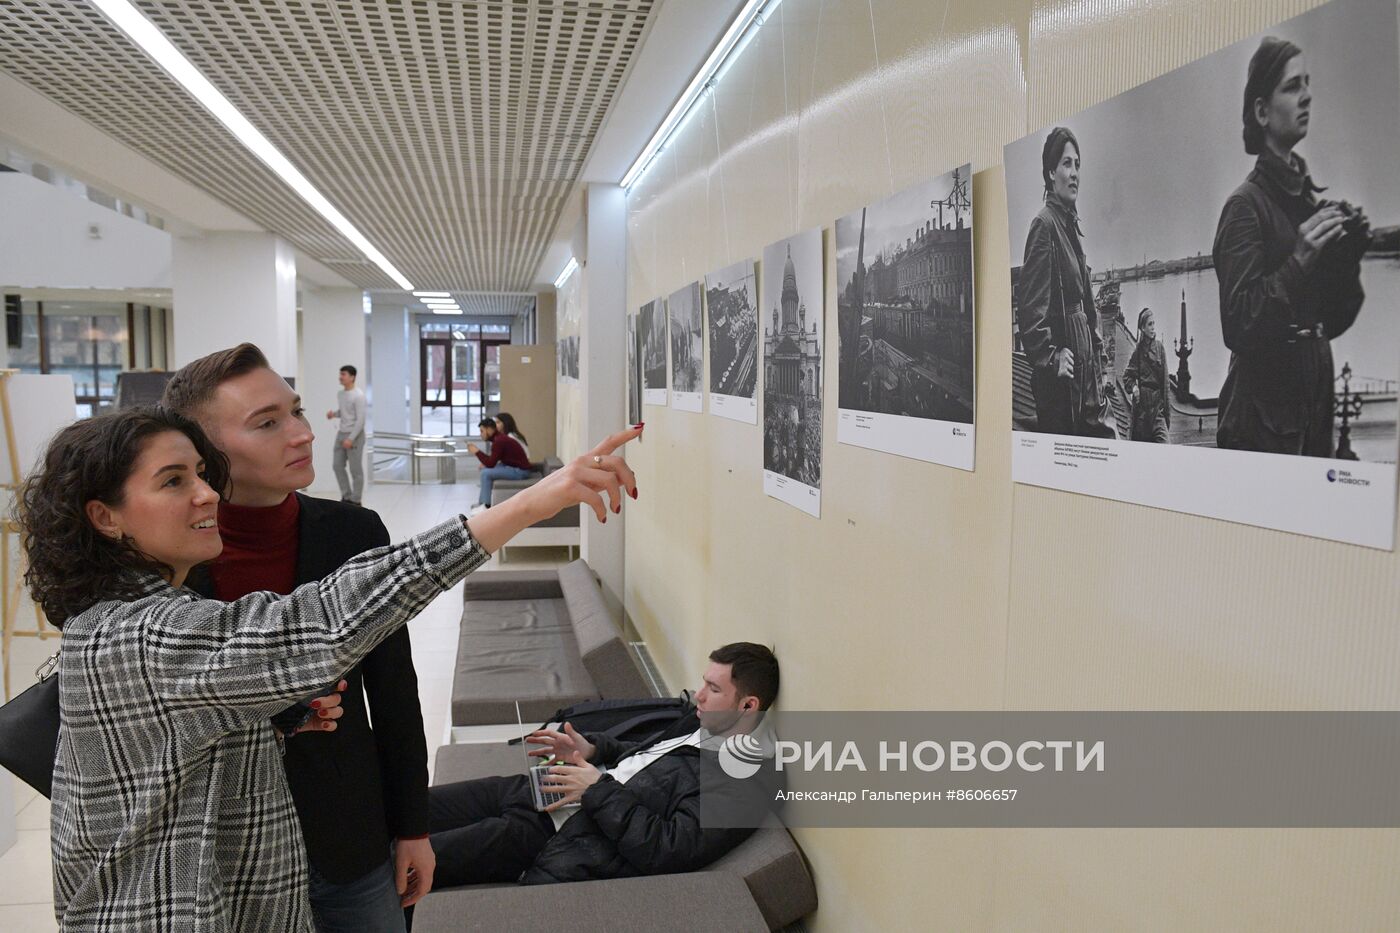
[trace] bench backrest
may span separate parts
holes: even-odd
[[[601,590],[591,570],[583,560],[577,560],[560,568],[558,572],[560,585],[571,618],[583,663],[603,698],[637,698],[650,696],[652,691],[634,662],[622,635],[620,624],[606,606]]]

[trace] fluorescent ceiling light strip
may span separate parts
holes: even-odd
[[[413,286],[362,233],[322,195],[300,171],[218,91],[168,39],[127,0],[91,0],[105,15],[216,118],[247,148],[400,287],[411,291]]]
[[[735,18],[655,133],[622,178],[620,186],[629,190],[650,165],[701,98],[705,89],[720,73],[730,56],[739,52],[746,43],[740,42],[760,18],[769,16],[779,5],[782,0],[748,0]]]
[[[461,314],[460,309],[438,308],[432,309],[432,313],[437,314],[452,315]]]
[[[571,256],[569,260],[563,268],[554,282],[554,288],[559,289],[578,268],[578,263],[575,257]]]
[[[414,291],[413,293],[416,297],[423,298],[451,298],[451,293],[443,291]]]

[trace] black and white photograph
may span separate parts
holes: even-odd
[[[562,367],[561,374],[565,381],[575,383],[579,382],[579,353],[580,339],[579,335],[569,335],[560,340]]]
[[[1396,4],[1390,0],[1334,0],[1005,147],[1013,294],[1013,479],[1024,482],[1386,549],[1394,546],[1400,334],[1400,144]]]
[[[822,232],[818,227],[772,244],[764,249],[761,289],[761,326],[763,331],[764,399],[764,493],[820,518],[822,459],[822,363],[824,280]]]
[[[837,219],[835,229],[838,336],[838,442],[969,470],[974,467],[974,312],[971,165],[964,166]]]
[[[638,315],[627,315],[626,354],[628,394],[628,425],[636,425],[642,421],[642,373],[641,366],[642,354],[638,326]]]
[[[711,414],[751,424],[757,424],[758,296],[754,261],[750,258],[705,276],[705,300],[709,339],[709,410]]]
[[[658,298],[641,305],[638,317],[638,329],[641,354],[643,401],[646,405],[667,405],[667,324],[662,299]]]
[[[703,410],[703,330],[700,282],[691,283],[669,295],[666,305],[669,324],[671,364],[671,407],[677,410],[698,413]]]

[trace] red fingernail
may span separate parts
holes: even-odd
[[[636,489],[630,491],[631,496],[634,500],[638,498],[638,493]]]
[[[320,699],[312,701],[310,705],[312,709],[320,709],[322,705]]]
[[[620,513],[621,509],[620,503],[613,506],[613,513]]]
[[[601,523],[606,523],[606,515],[602,518]]]
[[[324,719],[330,716],[330,710],[322,710],[317,713],[317,717]]]

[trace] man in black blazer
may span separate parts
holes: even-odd
[[[340,697],[329,684],[326,696],[297,706],[273,719],[280,732],[298,735],[285,741],[285,767],[306,843],[311,872],[311,901],[319,933],[400,933],[405,929],[404,910],[430,891],[436,862],[428,838],[427,750],[407,627],[398,629],[345,677]],[[245,344],[198,359],[173,375],[162,403],[196,420],[229,460],[231,485],[218,511],[224,554],[187,584],[206,595],[226,600],[263,589],[283,593],[326,576],[355,555],[390,542],[379,515],[355,505],[309,497],[298,492],[314,480],[311,454],[314,437],[297,396],[254,345]]]

